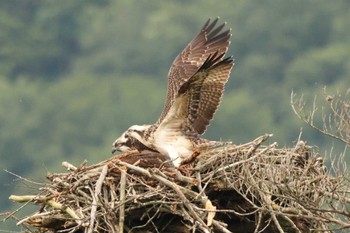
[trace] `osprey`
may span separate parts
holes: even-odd
[[[234,64],[232,57],[224,58],[230,43],[231,29],[222,31],[226,24],[226,22],[216,27],[218,17],[212,23],[209,18],[201,30],[175,59],[168,73],[168,80],[167,97],[160,117],[156,123],[152,125],[136,125],[132,126],[119,137],[113,144],[112,153],[118,150],[124,152],[136,149],[140,151],[151,151],[160,153],[169,156],[175,166],[178,167],[183,163],[190,160],[206,149],[227,144],[228,142],[209,141],[198,136],[204,133],[219,105],[224,91],[224,87],[227,82]]]

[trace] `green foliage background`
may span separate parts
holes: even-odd
[[[330,1],[326,0],[263,1],[243,0],[200,1],[196,0],[185,1],[89,0],[37,0],[33,1],[13,0],[0,1],[0,165],[0,182],[1,190],[0,213],[14,208],[6,199],[11,193],[24,194],[38,191],[34,188],[17,181],[17,178],[3,171],[5,169],[28,178],[45,182],[43,178],[48,171],[61,171],[60,165],[65,159],[77,165],[86,159],[90,164],[110,157],[111,142],[131,124],[153,123],[160,113],[166,90],[167,71],[173,59],[199,30],[207,19],[219,16],[233,29],[232,43],[229,52],[237,61],[227,88],[223,101],[214,121],[204,137],[212,139],[232,140],[237,144],[247,142],[264,133],[273,133],[278,144],[289,146],[295,141],[303,124],[293,115],[290,105],[290,94],[292,90],[313,98],[326,85],[329,90],[343,90],[350,87],[350,2],[345,0]],[[319,146],[321,151],[331,147],[334,142],[305,127],[303,134],[310,144]],[[0,229],[14,229],[6,224],[0,224]]]

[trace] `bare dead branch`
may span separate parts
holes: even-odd
[[[336,95],[332,96],[327,93],[324,87],[324,104],[320,107],[321,111],[319,113],[319,108],[315,96],[312,106],[308,111],[306,102],[303,96],[297,97],[295,93],[291,92],[291,104],[293,111],[296,115],[299,118],[312,128],[320,132],[325,135],[338,140],[344,143],[349,146],[350,144],[350,95],[348,91],[344,96],[338,92]],[[315,121],[319,115],[322,120],[322,125],[317,125]]]

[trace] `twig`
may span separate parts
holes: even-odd
[[[139,172],[144,175],[150,177],[151,177],[151,173],[145,169],[138,166],[133,165],[126,162],[123,162],[119,160],[120,161],[117,161],[118,164],[126,167],[135,171]]]
[[[173,189],[179,196],[182,200],[184,205],[186,206],[193,218],[201,224],[202,224],[204,228],[207,228],[205,223],[204,222],[198,215],[191,206],[189,201],[181,190],[180,186],[160,176],[154,175],[154,178],[169,187]]]
[[[221,168],[217,169],[217,172],[219,172],[236,166],[247,162],[253,160],[257,157],[258,157],[263,154],[268,150],[276,146],[277,144],[278,143],[273,143],[258,153],[253,156],[249,157],[260,145],[261,144],[256,144],[247,152],[247,156],[248,158],[244,160],[239,161],[228,165]]]
[[[23,180],[29,183],[31,183],[37,185],[45,185],[45,183],[41,183],[33,181],[32,181],[21,176],[12,172],[7,170],[8,169],[4,169],[4,171],[20,179],[21,180]]]
[[[70,207],[66,207],[63,205],[57,202],[47,198],[46,196],[28,195],[20,196],[12,195],[8,198],[11,200],[17,202],[40,202],[45,203],[55,209],[59,209],[64,211],[68,214],[73,218],[77,220],[81,219],[80,218]]]
[[[48,198],[46,196],[34,195],[22,195],[24,196],[11,195],[9,198],[10,200],[21,203],[24,202],[46,202]]]
[[[72,171],[78,170],[77,169],[77,167],[76,167],[70,163],[66,161],[64,161],[63,163],[62,161],[62,166],[67,168],[67,170]]]
[[[120,184],[120,200],[121,204],[119,208],[119,232],[124,232],[124,228],[125,212],[125,198],[126,180],[126,171],[127,173],[126,166],[125,168],[124,166],[120,168],[121,173]]]
[[[108,166],[106,165],[104,165],[102,169],[101,173],[98,180],[97,180],[95,188],[95,192],[92,194],[93,198],[93,201],[91,205],[91,209],[90,222],[88,230],[88,233],[92,233],[93,232],[94,224],[96,216],[97,204],[98,197],[101,191],[102,185],[107,174],[108,170]]]
[[[220,224],[220,222],[216,220],[213,220],[213,226],[219,230],[224,233],[235,233],[231,231],[226,228]]]

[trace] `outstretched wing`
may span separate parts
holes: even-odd
[[[173,130],[185,130],[187,134],[196,135],[204,133],[215,113],[220,103],[223,93],[225,85],[227,82],[233,66],[233,61],[230,57],[222,60],[224,54],[215,53],[207,58],[207,59],[197,72],[184,84],[180,87],[178,95],[175,99],[174,102],[166,116],[159,126],[160,130],[168,129]]]
[[[231,36],[231,29],[222,32],[222,29],[226,26],[226,22],[216,27],[219,18],[216,18],[212,23],[209,18],[199,33],[192,40],[181,53],[177,56],[173,62],[168,74],[168,80],[167,97],[161,114],[156,124],[158,124],[164,119],[178,94],[179,88],[194,75],[207,59],[210,55],[215,53],[224,54],[226,53],[230,42],[229,40]]]

